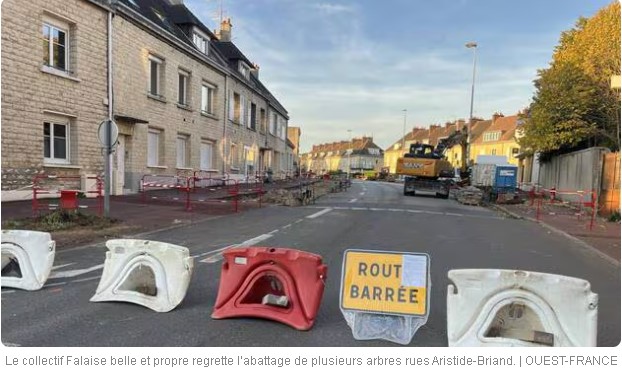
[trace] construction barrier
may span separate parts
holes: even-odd
[[[577,218],[580,222],[585,217],[589,217],[588,226],[589,230],[593,229],[598,211],[597,193],[593,190],[558,190],[554,187],[549,189],[541,187],[538,185],[533,185],[528,192],[529,206],[535,209],[536,220],[540,221],[545,214],[554,215],[566,215]]]
[[[44,285],[50,274],[53,265],[55,254],[55,241],[52,241],[50,233],[25,230],[2,230],[1,235],[1,258],[2,274],[1,283],[2,287],[9,287],[32,291],[40,289]]]
[[[108,301],[124,301],[144,306],[158,312],[167,312],[179,305],[185,296],[189,285],[193,269],[193,260],[187,248],[167,243],[154,241],[125,239],[108,240],[106,245],[108,249],[104,265],[103,273],[95,294],[89,301],[95,302]]]
[[[32,188],[33,192],[32,203],[33,216],[37,216],[42,210],[76,210],[80,208],[87,208],[87,205],[80,205],[79,200],[81,195],[97,198],[97,208],[99,217],[103,215],[103,182],[100,176],[60,176],[54,175],[40,174],[33,177],[33,184]],[[81,183],[84,179],[95,182],[95,189],[91,190],[87,189],[81,190]],[[58,199],[58,203],[42,202],[43,198],[47,199],[51,198]]]
[[[590,291],[590,283],[581,279],[558,275],[525,271],[486,269],[449,270],[448,277],[451,282],[447,291],[447,330],[449,346],[554,346],[558,347],[571,346],[591,347],[596,346],[597,329],[598,295]]]
[[[218,294],[212,317],[218,319],[237,317],[255,317],[278,321],[299,330],[308,330],[313,326],[324,290],[327,268],[322,262],[321,256],[293,249],[260,247],[226,249],[223,255],[224,261],[222,267]]]
[[[147,199],[154,200],[160,198],[169,198],[176,201],[180,199],[180,193],[186,193],[182,197],[185,201],[185,207],[187,211],[191,210],[190,194],[191,186],[191,178],[182,176],[173,175],[156,175],[146,174],[141,178],[140,185],[140,190],[143,203],[147,202]],[[148,190],[158,190],[159,193],[154,194],[148,195]],[[172,195],[163,191],[172,191],[170,190],[177,191]]]

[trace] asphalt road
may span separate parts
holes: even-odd
[[[399,184],[368,182],[355,182],[347,192],[328,195],[312,206],[295,208],[273,206],[164,231],[154,232],[142,238],[169,242],[188,247],[196,257],[193,276],[185,300],[170,313],[157,313],[141,306],[119,302],[92,303],[88,301],[95,291],[102,271],[106,248],[102,246],[57,251],[54,275],[42,290],[35,293],[3,288],[1,298],[1,340],[6,345],[38,346],[388,346],[395,344],[383,341],[356,341],[339,308],[339,290],[343,253],[347,248],[423,252],[431,256],[431,300],[429,320],[415,335],[410,346],[446,346],[446,306],[447,272],[452,269],[471,268],[517,269],[561,274],[588,280],[599,297],[598,346],[614,346],[620,343],[620,268],[587,249],[528,221],[510,219],[485,208],[460,205],[454,201],[425,197],[404,197]],[[219,254],[212,251],[246,241],[258,246],[290,247],[320,254],[328,268],[328,277],[322,303],[314,326],[310,331],[302,332],[276,322],[257,319],[212,320],[210,316],[217,294],[221,263]]]

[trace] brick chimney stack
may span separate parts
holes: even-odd
[[[221,26],[217,36],[218,36],[220,41],[225,42],[230,42],[231,40],[231,34],[232,26],[230,18],[226,18],[221,22]]]

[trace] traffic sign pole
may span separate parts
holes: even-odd
[[[110,203],[111,173],[111,164],[112,142],[112,126],[110,120],[106,120],[105,127],[105,171],[104,198],[104,216],[109,218],[110,208]]]

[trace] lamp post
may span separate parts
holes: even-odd
[[[476,66],[477,56],[476,58],[477,42],[469,42],[464,45],[469,49],[473,49],[473,62],[472,81],[471,92],[470,107],[469,120],[467,124],[467,135],[466,158],[466,163],[467,169],[470,159],[471,134],[471,125],[473,117],[474,86],[475,82]]]
[[[407,109],[403,109],[402,111],[404,112],[403,129],[402,144],[402,151],[405,151],[405,143],[406,129],[407,113]]]
[[[351,133],[352,131],[353,130],[349,129],[347,131],[349,134],[349,143],[348,158],[348,162],[347,175],[348,179],[350,178],[351,164],[352,143],[352,137]]]

